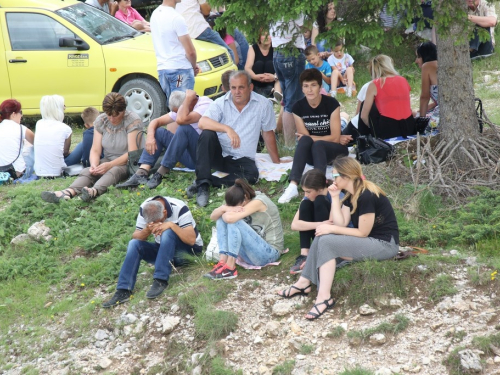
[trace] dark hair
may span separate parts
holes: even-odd
[[[437,49],[435,44],[429,41],[421,44],[417,47],[416,52],[418,57],[422,58],[423,63],[424,63],[437,60]]]
[[[327,183],[325,174],[321,170],[317,169],[313,169],[308,171],[302,176],[301,183],[302,188],[306,187],[317,191],[325,188],[328,186]]]
[[[232,207],[237,206],[243,203],[246,199],[250,200],[254,198],[256,194],[255,193],[254,189],[250,186],[246,180],[239,178],[235,180],[234,185],[227,190],[225,195],[225,199],[226,205]]]
[[[329,3],[326,3],[318,12],[317,19],[318,29],[319,33],[323,33],[328,30],[327,29],[326,19],[326,15],[328,12],[328,7]],[[334,20],[338,19],[337,18],[337,15],[336,15]]]
[[[306,82],[315,81],[321,86],[322,84],[322,75],[321,73],[318,69],[312,68],[311,69],[307,69],[302,72],[299,78],[299,82],[301,87],[303,83],[303,82],[308,81]]]
[[[336,42],[335,47],[342,46],[344,46],[344,42],[342,38],[340,39]]]
[[[19,113],[21,110],[21,103],[18,101],[14,99],[7,99],[0,104],[0,120],[9,119],[13,113]]]
[[[120,113],[126,111],[127,105],[125,99],[121,94],[112,92],[107,94],[104,99],[102,104],[103,110],[108,116],[116,116]]]
[[[320,52],[319,51],[315,45],[310,45],[305,49],[304,54],[306,56],[316,55]]]
[[[230,82],[229,84],[230,77],[233,72],[234,71],[228,70],[224,72],[221,77],[221,80],[223,91],[227,92],[230,91]]]

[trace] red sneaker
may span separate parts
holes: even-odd
[[[208,273],[203,276],[209,278],[214,280],[216,272],[217,271],[225,265],[225,263],[221,261],[220,261],[215,265],[214,265],[213,269]]]
[[[230,269],[225,263],[223,267],[218,269],[215,273],[215,275],[214,280],[231,279],[233,279],[237,277],[237,273],[236,266],[234,269]]]

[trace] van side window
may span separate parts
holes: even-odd
[[[12,50],[73,50],[77,48],[73,47],[59,47],[59,39],[66,37],[76,38],[75,34],[53,19],[43,14],[29,13],[12,13],[10,12],[6,14],[7,26]]]

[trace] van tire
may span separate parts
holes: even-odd
[[[143,77],[145,78],[135,78],[125,82],[119,89],[119,93],[124,96],[127,102],[127,109],[138,114],[143,123],[148,123],[152,120],[161,116],[167,113],[167,106],[166,97],[159,83],[149,78]]]

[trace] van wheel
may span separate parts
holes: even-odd
[[[127,105],[127,109],[138,114],[142,121],[146,123],[167,113],[167,105],[165,95],[158,82],[148,78],[135,78],[126,82],[120,87],[119,92],[126,99]]]

